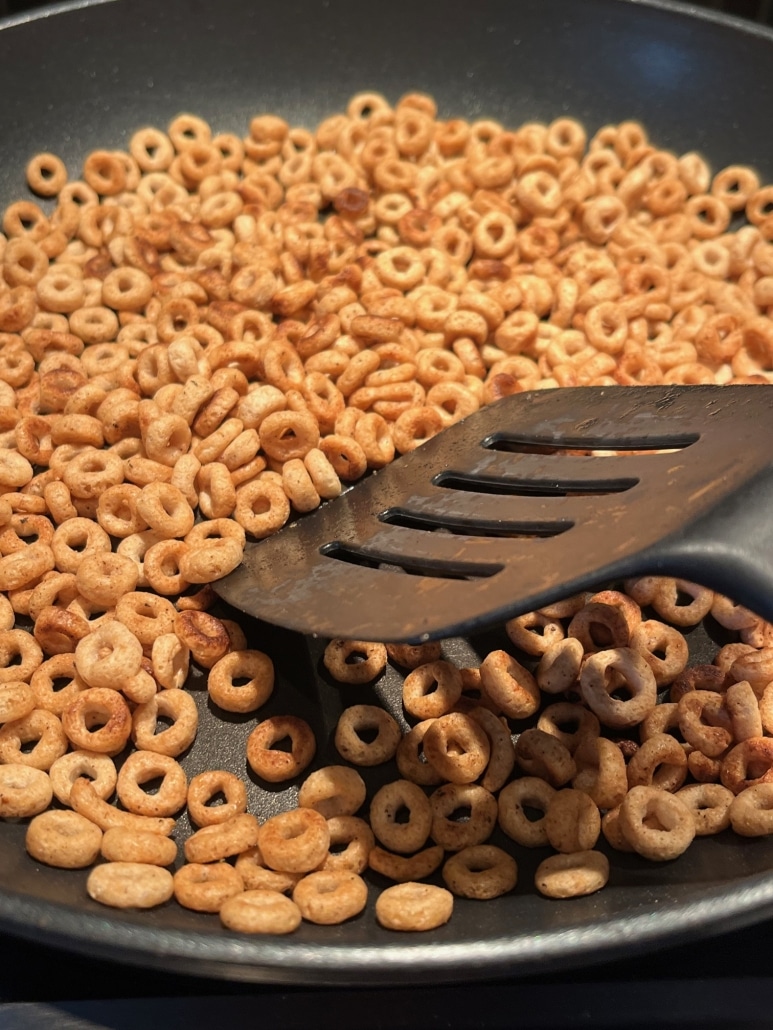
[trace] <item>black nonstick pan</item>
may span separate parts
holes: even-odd
[[[381,4],[352,0],[217,0],[116,0],[59,7],[0,25],[0,204],[25,196],[23,166],[36,151],[56,151],[75,172],[90,148],[122,146],[132,131],[145,124],[164,126],[179,111],[194,111],[222,130],[244,133],[250,115],[267,110],[310,128],[361,89],[376,89],[394,100],[411,89],[434,93],[443,117],[492,117],[512,126],[567,114],[583,120],[591,132],[605,123],[637,118],[646,124],[656,145],[682,152],[700,150],[716,169],[730,163],[752,164],[765,182],[773,180],[773,33],[671,4],[608,0],[496,0],[492,2],[396,0]],[[458,903],[452,922],[432,934],[403,937],[377,928],[372,898],[364,915],[335,929],[305,925],[288,939],[255,939],[229,934],[214,917],[196,915],[171,904],[146,914],[113,912],[87,900],[84,875],[39,867],[23,853],[24,825],[0,825],[0,929],[74,951],[140,965],[254,981],[345,984],[429,983],[565,968],[749,924],[773,912],[773,841],[745,841],[723,835],[698,842],[677,862],[650,866],[634,856],[613,854],[611,884],[598,895],[560,903],[541,899],[531,886],[538,855],[521,855],[519,887],[496,903]],[[320,742],[319,765],[336,759],[331,736],[341,705],[355,701],[354,691],[335,688],[320,671],[322,644],[228,613],[241,621],[251,643],[272,653],[280,682],[265,715],[293,709],[310,721]],[[215,720],[208,711],[202,678],[189,684],[201,708],[200,744],[185,761],[189,774],[224,763],[244,773],[244,744],[254,719]],[[506,641],[497,630],[478,638],[448,642],[448,656],[465,663]],[[292,803],[295,789],[266,791],[251,783],[251,809],[266,816]],[[692,661],[706,661],[723,639],[718,627],[708,625],[690,636]],[[378,698],[394,707],[400,677],[392,670],[372,688],[358,688],[356,700]],[[373,894],[385,884],[372,878]]]

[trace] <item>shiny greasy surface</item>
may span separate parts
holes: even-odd
[[[306,126],[337,110],[354,91],[372,87],[394,99],[409,89],[428,90],[438,98],[442,116],[496,117],[510,125],[567,114],[583,119],[589,128],[629,118],[644,120],[658,145],[685,151],[697,147],[716,165],[751,162],[768,182],[773,178],[773,139],[768,128],[773,99],[773,44],[769,33],[624,0],[496,0],[473,7],[465,0],[436,3],[399,0],[369,8],[359,0],[318,0],[302,4],[240,0],[120,0],[7,26],[0,31],[0,203],[23,196],[23,165],[37,150],[55,150],[75,169],[89,148],[120,145],[139,125],[164,124],[181,110],[193,110],[224,130],[244,131],[249,114],[269,109]],[[722,837],[697,843],[680,861],[657,867],[630,856],[614,856],[611,884],[598,896],[553,904],[535,895],[529,883],[539,854],[521,859],[521,883],[513,895],[492,903],[459,903],[451,923],[429,936],[405,939],[377,928],[371,901],[362,917],[335,929],[307,925],[287,940],[251,940],[224,932],[214,917],[200,917],[171,905],[145,915],[112,913],[87,900],[84,875],[39,868],[22,853],[23,826],[0,826],[0,927],[81,952],[172,969],[257,980],[371,984],[459,980],[574,965],[761,919],[773,911],[773,842]],[[330,736],[341,702],[355,699],[318,676],[320,644],[244,621],[250,641],[271,650],[281,683],[265,714],[280,712],[294,699],[320,735],[320,762],[332,759]],[[244,741],[255,720],[214,721],[201,684],[194,686],[203,713],[202,744],[187,761],[189,772],[223,762],[244,773]],[[252,784],[253,809],[264,816],[291,799],[283,791],[261,792]],[[500,646],[478,641],[458,647]],[[357,689],[358,702],[371,692]]]

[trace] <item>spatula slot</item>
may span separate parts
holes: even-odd
[[[519,522],[500,520],[496,521],[449,516],[438,517],[401,508],[391,508],[379,514],[378,518],[381,522],[406,528],[424,530],[430,532],[446,531],[451,533],[472,536],[515,538],[552,537],[560,535],[573,527],[574,521],[565,519],[545,521],[523,521]]]
[[[367,550],[338,541],[332,541],[320,547],[320,553],[329,558],[355,565],[392,572],[402,572],[412,575],[453,580],[475,580],[489,578],[502,571],[504,566],[499,563],[483,563],[456,561],[434,560],[426,556],[396,555],[392,553],[380,553],[376,548]]]
[[[616,451],[634,451],[639,454],[658,453],[681,450],[695,443],[700,437],[699,433],[665,434],[655,431],[637,436],[628,434],[615,436],[602,433],[595,435],[562,435],[559,443],[553,438],[549,438],[499,431],[481,440],[481,445],[485,449],[512,453],[575,456],[613,456]]]
[[[529,479],[514,477],[498,477],[451,471],[445,471],[438,474],[432,481],[434,485],[449,489],[479,493],[515,496],[554,496],[563,497],[569,495],[605,495],[611,493],[621,493],[631,489],[640,482],[637,477],[596,480],[544,479]]]

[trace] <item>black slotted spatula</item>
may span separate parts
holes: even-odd
[[[309,634],[356,639],[418,641],[470,633],[585,589],[624,577],[649,573],[686,578],[723,592],[767,619],[773,619],[773,387],[731,386],[576,388],[529,392],[508,397],[473,414],[269,539],[248,545],[242,566],[213,586],[225,601],[255,617]]]

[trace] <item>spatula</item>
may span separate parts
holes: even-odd
[[[642,573],[682,577],[717,590],[773,620],[773,388],[762,385],[727,386],[575,388],[528,392],[508,397],[480,410],[266,540],[248,545],[242,566],[213,586],[225,601],[258,618],[308,634],[356,639],[412,642],[470,633],[588,588]]]

